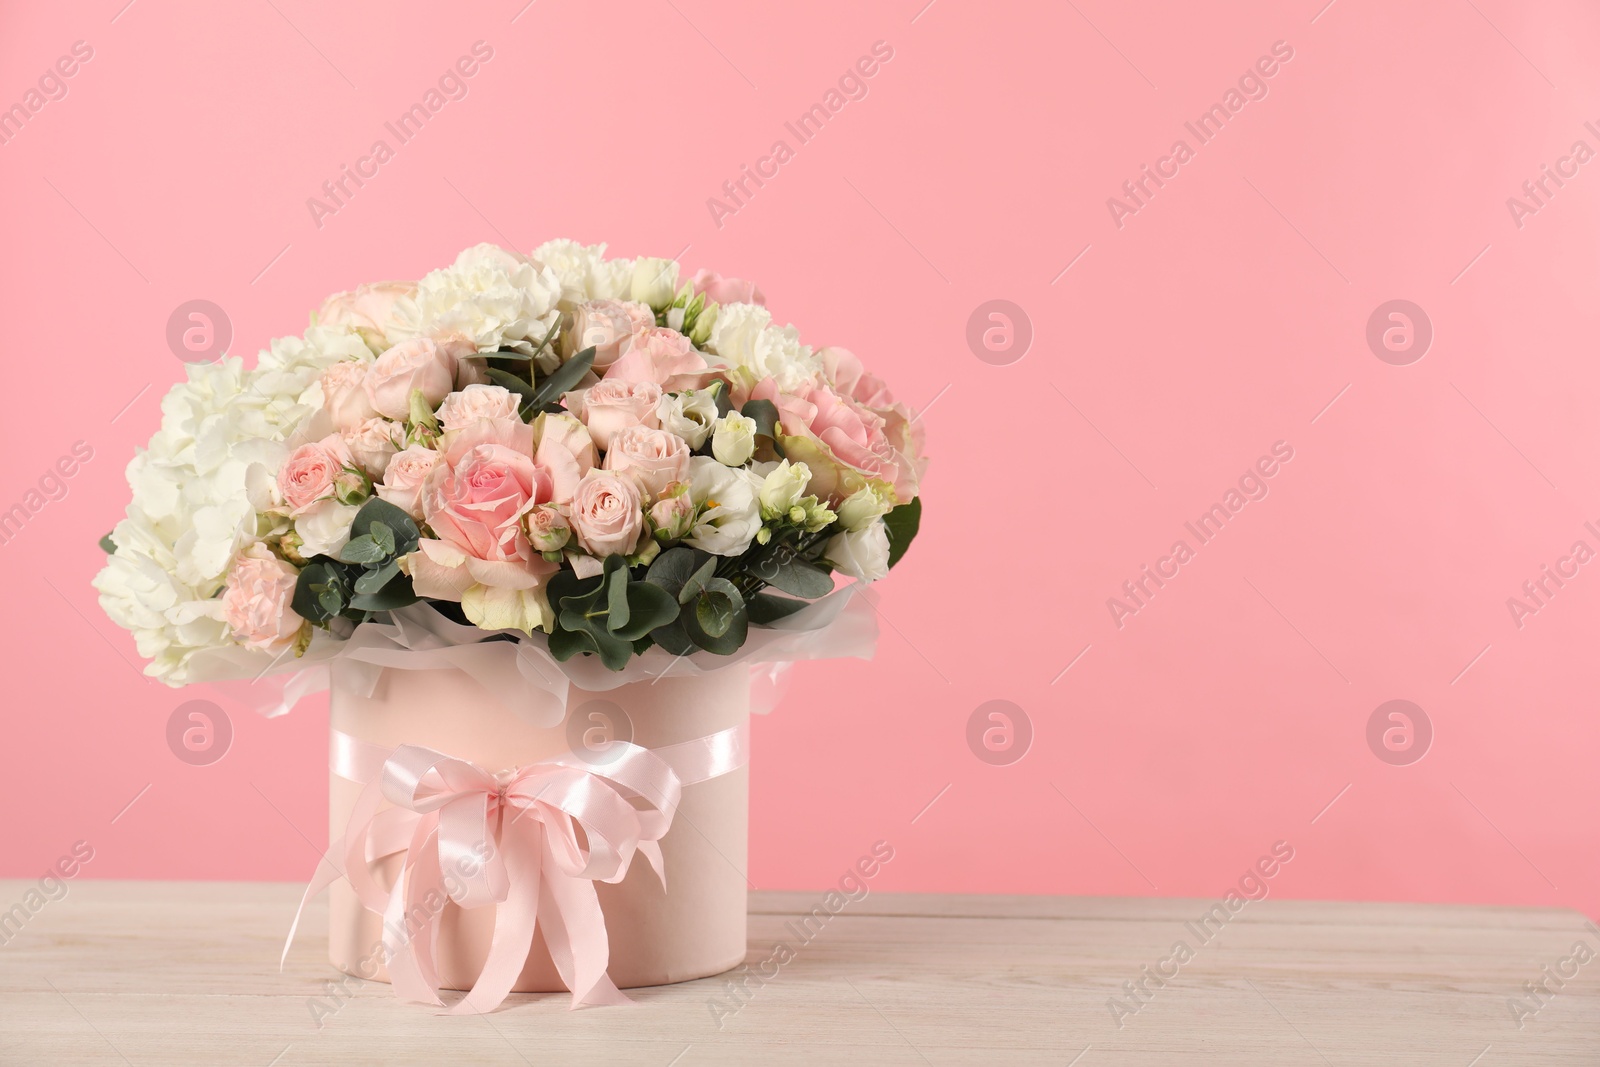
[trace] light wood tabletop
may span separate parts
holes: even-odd
[[[735,997],[727,976],[633,991],[636,1006],[570,1011],[566,995],[514,996],[493,1016],[454,1018],[396,1002],[388,986],[351,980],[339,991],[324,956],[325,908],[318,902],[281,975],[276,960],[301,888],[296,885],[87,881],[0,932],[0,1063],[176,1065],[435,1064],[606,1064],[683,1067],[705,1064],[1044,1064],[1101,1067],[1157,1065],[1479,1067],[1600,1064],[1600,959],[1575,960],[1576,943],[1600,950],[1600,935],[1576,912],[1553,909],[1261,901],[1210,927],[1199,924],[1212,903],[1183,900],[873,894],[848,904],[806,942],[787,924],[821,903],[821,893],[754,893],[748,962],[753,974]],[[0,881],[0,910],[24,899],[32,883]],[[1123,982],[1141,983],[1146,991],[1130,997]]]

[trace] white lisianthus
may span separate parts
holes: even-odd
[[[691,449],[698,449],[703,445],[718,418],[716,401],[711,392],[704,390],[693,390],[682,393],[664,394],[656,410],[661,427],[684,439]]]
[[[481,353],[506,347],[530,354],[559,317],[557,306],[563,294],[563,284],[551,268],[486,242],[463,251],[452,266],[431,272],[419,281],[415,296],[398,301],[395,313],[401,324],[392,330],[388,339],[392,344],[418,337],[446,340],[456,337],[465,338]]]
[[[803,463],[791,463],[785,458],[764,476],[759,494],[763,517],[768,520],[784,517],[800,503],[811,477],[809,468]]]
[[[893,506],[892,498],[887,498],[880,482],[862,487],[847,497],[836,508],[838,520],[847,531],[859,531],[886,515]]]
[[[641,257],[634,261],[631,276],[630,298],[634,301],[646,304],[658,311],[672,302],[676,295],[679,272],[677,261],[653,257]]]
[[[821,363],[811,348],[800,343],[798,330],[791,325],[772,326],[770,312],[760,305],[735,303],[721,306],[707,342],[707,347],[719,357],[721,364],[738,371],[747,387],[770,377],[782,391],[793,392],[817,378],[821,371]]]
[[[730,412],[714,423],[712,435],[712,451],[716,461],[731,467],[741,467],[751,459],[755,446],[756,424],[754,420],[736,412]]]
[[[845,575],[863,581],[875,581],[887,576],[890,546],[885,524],[880,520],[859,530],[835,534],[824,546],[823,559]]]
[[[739,555],[747,549],[761,526],[759,498],[760,480],[747,470],[726,466],[712,458],[701,456],[690,459],[689,495],[696,508],[695,518],[686,540],[687,544],[713,554],[726,556]]]

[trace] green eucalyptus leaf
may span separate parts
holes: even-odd
[[[318,624],[325,623],[342,609],[342,602],[332,610],[327,610],[321,596],[329,587],[343,582],[343,575],[336,563],[324,557],[316,557],[300,572],[291,602],[292,609],[300,616]]]
[[[374,538],[369,535],[354,537],[341,548],[337,557],[341,562],[353,564],[369,564],[381,562],[387,558],[388,554]]]
[[[809,605],[808,601],[759,592],[749,597],[746,602],[748,612],[751,622],[760,625],[766,625],[784,618],[795,613]]]
[[[504,387],[521,398],[524,406],[531,403],[535,395],[535,391],[532,385],[526,380],[508,371],[495,367],[486,368],[486,374],[491,383]]]
[[[731,655],[744,644],[748,631],[749,617],[739,590],[725,579],[712,578],[696,601],[693,612],[680,615],[686,631],[693,642],[700,648],[718,655]]]
[[[592,366],[595,355],[595,347],[590,347],[579,352],[545,377],[526,405],[534,410],[541,410],[547,406],[559,403],[562,394],[574,388]]]
[[[628,571],[626,567],[618,567],[610,571],[607,577],[607,628],[613,632],[617,632],[627,627],[629,621],[630,611],[628,595]]]
[[[626,595],[629,617],[627,622],[619,623],[613,610],[608,626],[616,636],[625,640],[636,641],[677,619],[680,613],[678,603],[670,593],[658,586],[647,582],[634,582],[626,585]]]
[[[749,566],[752,573],[766,583],[781,591],[810,600],[826,595],[833,590],[833,580],[827,571],[786,551],[756,561]]]
[[[697,570],[703,567],[705,562],[711,560],[710,554],[685,546],[679,546],[665,550],[651,562],[645,576],[645,582],[661,587],[676,598]]]
[[[686,581],[677,598],[679,604],[686,604],[704,590],[714,574],[719,560],[713,556],[705,561]]]
[[[113,539],[113,535],[109,533],[100,538],[99,547],[107,554],[113,554],[116,550],[116,545]]]
[[[373,593],[359,592],[349,598],[349,608],[356,610],[374,612],[394,610],[417,602],[419,598],[415,594],[410,577],[405,575],[397,575]]]
[[[587,632],[581,630],[575,631],[559,627],[548,636],[549,649],[553,657],[563,663],[579,653],[597,651],[597,646]]]
[[[415,550],[420,534],[417,524],[403,509],[375,496],[366,501],[358,511],[352,525],[352,533],[356,536],[368,535],[377,540],[382,536],[376,529],[382,525],[388,532],[391,544],[387,551],[387,555],[405,555]]]
[[[377,569],[369,569],[357,578],[353,584],[354,592],[362,594],[371,594],[379,591],[400,573],[398,560],[390,560]]]
[[[920,526],[921,509],[920,496],[907,503],[893,508],[884,517],[890,548],[887,565],[892,568],[903,556],[917,534]]]
[[[779,420],[778,410],[772,401],[761,399],[747,401],[741,410],[741,414],[755,422],[757,434],[775,439]]]

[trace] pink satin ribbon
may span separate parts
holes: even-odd
[[[452,1015],[491,1012],[508,995],[525,965],[536,929],[541,931],[561,980],[573,994],[572,1006],[629,1003],[608,976],[609,941],[594,882],[620,883],[635,853],[642,853],[666,889],[659,841],[669,829],[684,787],[732,772],[748,761],[748,723],[706,737],[652,750],[625,742],[612,742],[603,764],[569,755],[494,775],[473,764],[420,746],[404,745],[390,751],[334,730],[330,758],[333,773],[364,786],[342,839],[331,845],[306,891],[286,941],[281,968],[308,900],[341,877],[347,878],[364,907],[382,916],[390,981],[402,999],[443,1007],[434,958],[445,896],[462,908],[496,907],[489,957],[471,990],[449,1010]],[[403,852],[402,869],[389,890],[380,887],[371,865]]]

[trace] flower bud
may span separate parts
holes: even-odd
[[[854,532],[864,529],[887,513],[893,504],[871,486],[866,486],[853,493],[837,506],[837,518],[846,530]]]
[[[785,458],[764,478],[759,495],[763,518],[769,521],[781,517],[787,517],[796,524],[805,516],[802,508],[799,517],[790,516],[790,512],[797,508],[811,477],[810,468],[804,463],[792,463]]]
[[[672,482],[666,489],[663,494],[650,508],[649,516],[654,536],[663,541],[678,540],[685,536],[691,528],[696,509],[688,493],[688,484],[683,482]]]
[[[712,451],[715,458],[725,466],[741,467],[751,459],[755,449],[756,424],[754,420],[735,412],[731,412],[715,423],[712,439]]]
[[[676,295],[679,268],[676,261],[652,257],[639,257],[634,264],[631,286],[631,299],[649,306],[659,312],[672,303]]]
[[[567,545],[571,537],[571,529],[567,519],[555,505],[543,504],[531,509],[524,518],[525,529],[530,543],[535,550],[544,553],[558,552]]]

